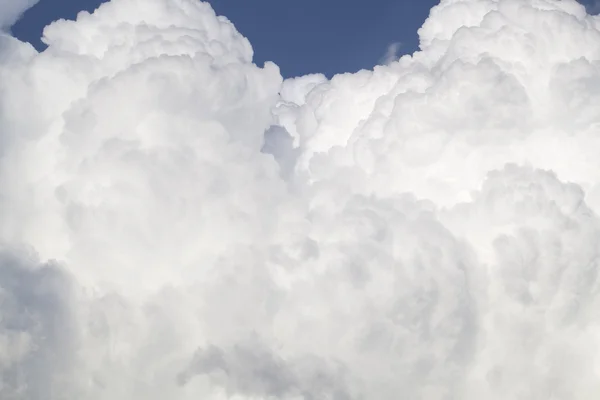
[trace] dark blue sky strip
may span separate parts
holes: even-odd
[[[260,65],[269,59],[280,66],[283,76],[287,77],[319,72],[331,76],[336,73],[353,72],[363,68],[371,68],[383,58],[390,43],[400,42],[399,54],[413,53],[418,47],[417,31],[428,15],[430,8],[439,2],[438,0],[309,0],[297,1],[275,0],[210,0],[211,4],[218,14],[227,16],[250,41],[255,51],[255,62]],[[92,11],[101,4],[103,0],[42,0],[35,6],[13,27],[13,33],[21,39],[30,42],[39,49],[44,48],[39,39],[44,26],[58,18],[74,19],[80,10]],[[590,11],[599,11],[600,0],[582,0]]]
[[[401,42],[400,53],[412,53],[418,46],[417,30],[427,17],[430,8],[439,1],[433,0],[314,0],[293,1],[271,0],[212,0],[211,4],[218,14],[227,16],[251,42],[255,51],[255,62],[261,64],[267,60],[273,61],[280,66],[283,75],[287,77],[319,72],[330,76],[335,73],[356,71],[362,68],[372,68],[385,54],[388,46],[395,42]],[[92,11],[101,4],[101,0],[42,0],[35,6],[12,29],[16,36],[33,44],[39,49],[44,47],[39,40],[43,27],[52,21],[61,18],[74,19],[80,10]]]

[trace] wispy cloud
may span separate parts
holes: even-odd
[[[388,45],[385,55],[379,60],[379,64],[387,65],[395,61],[399,58],[399,53],[402,46],[402,42],[394,42]]]

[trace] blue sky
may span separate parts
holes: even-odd
[[[362,68],[371,68],[384,56],[389,45],[396,42],[402,43],[398,50],[402,53],[412,53],[417,47],[417,30],[428,16],[429,10],[439,0],[306,0],[300,1],[278,0],[211,0],[211,4],[218,14],[227,16],[245,36],[249,38],[255,51],[255,62],[260,64],[269,59],[279,65],[285,77],[321,72],[330,76],[335,73],[356,71]],[[51,21],[61,18],[73,19],[82,8],[91,11],[101,4],[102,0],[42,0],[34,7],[12,28],[15,35],[41,48],[39,40],[43,27]]]
[[[417,30],[428,15],[430,9],[439,0],[304,0],[300,1],[280,0],[210,0],[211,4],[218,14],[227,16],[245,36],[249,38],[255,50],[255,62],[260,65],[267,60],[273,61],[279,65],[284,77],[303,75],[309,73],[320,72],[330,76],[336,73],[357,71],[362,68],[371,68],[385,56],[388,46],[399,42],[398,50],[400,54],[412,53],[418,46]],[[93,11],[103,0],[42,0],[35,6],[13,27],[13,32],[17,37],[30,42],[39,49],[43,46],[39,40],[43,27],[51,21],[61,18],[73,19],[83,9]],[[596,0],[581,0],[588,2],[591,11]]]
[[[362,68],[372,68],[385,54],[388,46],[395,42],[401,42],[400,52],[413,52],[417,46],[417,31],[427,17],[431,7],[439,2],[438,0],[320,0],[287,1],[277,0],[213,0],[212,3],[217,12],[230,18],[242,33],[246,35],[254,45],[257,62],[272,58],[280,67],[284,76],[297,75],[314,72],[321,72],[329,75],[340,72],[353,72]]]

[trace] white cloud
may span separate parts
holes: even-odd
[[[0,42],[0,398],[33,400],[116,399],[397,399],[595,399],[598,392],[599,301],[600,169],[598,162],[600,21],[573,0],[443,0],[420,30],[421,51],[374,70],[326,78],[319,74],[282,81],[276,65],[253,66],[251,44],[224,18],[216,16],[208,4],[189,0],[112,0],[92,14],[80,14],[77,21],[57,21],[43,32],[48,49],[42,53],[5,35]]]
[[[0,30],[4,30],[8,28],[14,24],[21,16],[25,11],[35,5],[40,0],[0,0]]]
[[[399,42],[395,42],[388,45],[385,55],[381,58],[380,63],[381,64],[386,65],[390,64],[390,63],[398,60],[399,56],[399,52],[401,48],[402,44]]]

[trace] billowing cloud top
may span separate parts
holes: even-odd
[[[8,35],[0,38],[0,398],[32,400],[350,399],[493,400],[596,399],[600,388],[600,276],[600,160],[600,20],[573,0],[442,0],[420,30],[421,51],[372,70],[334,76],[311,75],[283,81],[275,64],[253,65],[251,45],[226,18],[216,16],[208,4],[192,0],[114,0],[74,21],[56,21],[43,31],[48,48],[42,53]]]

